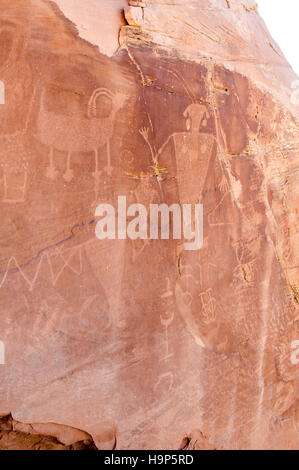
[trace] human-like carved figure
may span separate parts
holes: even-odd
[[[214,135],[205,131],[210,114],[208,108],[205,104],[193,103],[185,109],[183,115],[185,119],[186,131],[171,134],[157,152],[157,161],[159,165],[168,165],[163,158],[168,146],[172,145],[174,149],[178,193],[180,204],[202,202],[203,193],[210,163],[216,144]],[[213,297],[211,288],[201,293],[201,267],[199,261],[199,252],[185,252],[183,242],[178,248],[178,256],[180,260],[180,276],[176,282],[175,289],[175,298],[177,307],[186,324],[187,328],[194,338],[197,344],[202,347],[208,347],[214,342],[210,340],[211,332],[219,330],[216,318],[217,300]],[[195,298],[199,299],[198,309],[194,308]],[[208,345],[205,339],[209,336]]]
[[[207,124],[210,114],[206,105],[197,103],[193,103],[185,109],[183,115],[185,119],[186,132],[179,132],[171,134],[158,151],[158,162],[163,158],[163,153],[167,145],[172,141],[175,149],[175,163],[176,163],[179,198],[181,203],[193,203],[201,200],[210,161],[213,151],[215,143],[215,138],[211,133],[203,132]]]

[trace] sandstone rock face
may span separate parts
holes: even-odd
[[[299,418],[298,212],[298,110],[292,86],[297,79],[260,19],[254,0],[154,0],[138,1],[1,0],[0,37],[0,79],[5,88],[5,103],[0,105],[1,128],[0,175],[1,222],[0,265],[0,334],[2,363],[0,367],[0,412],[5,430],[1,429],[0,448],[20,447],[23,438],[44,436],[46,448],[72,446],[85,440],[101,449],[174,449],[182,448],[263,449],[298,448]],[[185,251],[180,240],[128,239],[100,240],[95,237],[95,211],[100,202],[117,206],[118,196],[126,196],[128,204],[203,204],[203,246],[199,251]]]
[[[15,422],[10,414],[0,418],[0,450],[97,450],[90,435],[81,431],[65,426],[58,425],[50,423],[38,425],[26,424]],[[46,431],[46,435],[42,435],[43,431]],[[61,441],[57,440],[59,436]]]

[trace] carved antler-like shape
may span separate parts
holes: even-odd
[[[113,100],[113,94],[108,90],[104,88],[98,88],[96,89],[95,89],[90,98],[88,104],[88,117],[91,118],[96,116],[96,101],[98,97],[99,96],[103,95],[108,97],[109,99]]]

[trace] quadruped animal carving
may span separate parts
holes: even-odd
[[[70,182],[74,176],[74,172],[71,166],[71,154],[74,152],[88,152],[93,151],[95,154],[95,168],[93,176],[97,181],[102,172],[99,169],[99,149],[106,146],[107,162],[105,169],[108,175],[111,176],[111,165],[110,140],[113,134],[116,114],[124,104],[126,97],[119,93],[114,94],[109,90],[105,88],[96,88],[89,99],[88,106],[87,118],[70,117],[63,115],[58,115],[46,108],[45,99],[45,90],[43,90],[41,100],[41,106],[38,119],[39,135],[40,140],[50,148],[49,163],[46,174],[47,177],[54,180],[58,173],[54,161],[54,149],[67,152],[66,167],[63,177],[66,182]],[[107,96],[111,101],[111,109],[110,114],[106,117],[97,117],[97,101],[100,96]]]

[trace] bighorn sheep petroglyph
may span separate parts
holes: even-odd
[[[66,182],[70,182],[73,177],[73,171],[71,167],[71,156],[72,152],[95,152],[95,169],[93,176],[97,179],[101,173],[99,169],[98,153],[99,149],[106,145],[107,159],[107,173],[111,176],[111,167],[110,140],[113,134],[116,113],[123,105],[126,99],[124,95],[117,93],[114,94],[109,90],[105,88],[96,88],[89,99],[87,118],[70,117],[63,115],[58,115],[53,112],[46,109],[45,102],[45,90],[43,90],[41,100],[41,106],[38,119],[39,135],[42,142],[50,148],[49,164],[46,175],[51,179],[55,179],[57,172],[54,163],[54,149],[67,152],[67,157],[66,170],[63,176]],[[97,99],[101,96],[107,96],[111,101],[111,109],[110,114],[106,117],[97,117]]]

